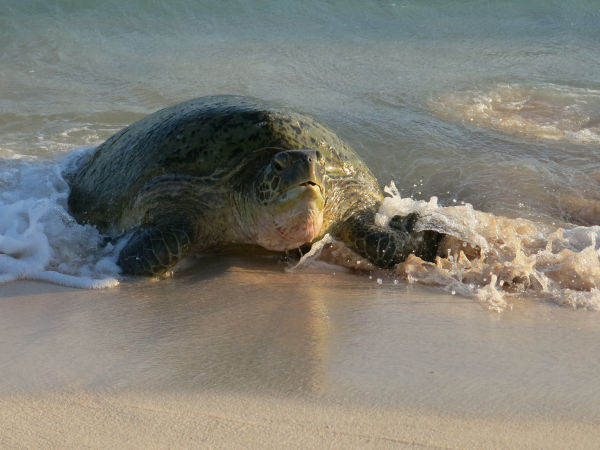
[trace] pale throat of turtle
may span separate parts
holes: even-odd
[[[236,206],[233,213],[233,228],[237,231],[236,236],[237,243],[258,245],[268,250],[277,251],[283,251],[293,249],[310,242],[320,236],[323,224],[324,206],[324,200],[321,187],[314,183],[307,182],[290,188],[280,194],[275,198],[265,204],[257,199],[243,197],[238,194],[235,202]]]

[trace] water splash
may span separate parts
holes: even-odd
[[[392,182],[385,190],[387,195],[375,221],[384,227],[394,215],[404,215],[414,212],[420,214],[417,229],[434,229],[449,235],[442,243],[440,250],[443,257],[438,257],[435,263],[426,262],[413,255],[394,269],[393,276],[409,282],[442,287],[447,292],[477,299],[493,310],[500,311],[510,308],[513,302],[527,298],[552,301],[560,305],[600,311],[600,227],[578,227],[567,230],[534,223],[528,220],[507,218],[475,210],[471,205],[441,206],[435,197],[426,202],[401,197]],[[355,269],[374,270],[373,266],[339,243],[333,242],[319,253],[321,259]],[[311,263],[309,258],[302,263]]]

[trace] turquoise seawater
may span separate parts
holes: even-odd
[[[321,120],[351,144],[370,165],[383,186],[393,180],[402,196],[424,201],[435,195],[441,205],[471,203],[476,210],[500,216],[528,219],[541,226],[570,228],[583,225],[593,234],[600,219],[600,3],[594,0],[558,1],[400,1],[150,1],[0,1],[0,168],[4,224],[0,232],[6,239],[18,215],[29,217],[11,235],[16,242],[30,224],[38,222],[40,237],[48,240],[50,259],[38,271],[65,265],[64,273],[77,273],[75,255],[66,263],[55,255],[61,223],[71,224],[64,210],[52,226],[33,219],[27,202],[37,204],[50,195],[46,208],[62,208],[67,191],[54,164],[75,149],[93,146],[135,120],[158,109],[194,97],[224,93],[250,95],[298,109]],[[41,179],[49,186],[36,192],[32,184]],[[21,254],[4,249],[4,256]]]

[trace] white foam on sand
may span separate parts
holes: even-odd
[[[45,281],[78,288],[103,288],[117,286],[119,269],[116,263],[116,251],[111,244],[105,245],[103,238],[95,227],[79,224],[69,215],[67,204],[69,188],[62,175],[64,169],[86,152],[82,150],[71,155],[60,163],[44,164],[39,162],[9,161],[0,168],[0,282],[24,279]]]

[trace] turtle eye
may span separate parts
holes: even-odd
[[[284,164],[280,157],[279,159],[277,157],[273,159],[272,164],[273,168],[278,172],[281,172],[284,168]]]

